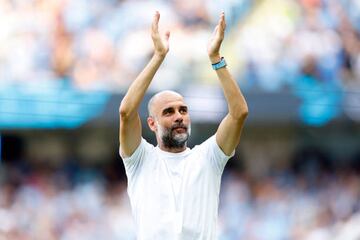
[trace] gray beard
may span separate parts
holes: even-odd
[[[191,127],[187,128],[185,133],[177,134],[173,134],[173,130],[177,127],[167,128],[168,129],[161,127],[163,126],[159,126],[160,132],[160,136],[165,147],[171,149],[176,149],[185,147],[185,145],[190,135],[191,129]]]

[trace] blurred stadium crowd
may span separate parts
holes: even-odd
[[[323,125],[344,112],[351,120],[360,121],[360,112],[358,107],[360,87],[360,3],[355,0],[282,0],[252,1],[248,0],[230,1],[183,0],[161,1],[89,0],[43,0],[21,1],[0,0],[0,87],[12,84],[21,84],[25,82],[67,81],[78,90],[103,90],[113,92],[124,92],[126,88],[139,72],[152,54],[152,45],[149,33],[149,29],[154,11],[159,10],[162,14],[161,28],[171,30],[171,52],[150,87],[154,92],[163,89],[183,89],[189,87],[218,84],[209,68],[209,63],[206,53],[206,45],[221,10],[226,12],[228,27],[223,52],[233,73],[240,83],[244,91],[258,90],[270,92],[289,91],[301,99],[300,116],[305,122],[312,125]]]
[[[162,29],[170,29],[173,36],[171,40],[171,51],[154,88],[178,88],[185,84],[191,84],[205,82],[209,83],[208,60],[206,56],[206,44],[221,10],[225,10],[227,15],[228,29],[223,51],[234,72],[244,88],[258,88],[269,91],[275,91],[285,87],[310,87],[327,85],[347,89],[359,85],[360,73],[359,47],[360,5],[357,0],[318,0],[224,1],[218,2],[201,0],[195,1],[187,0],[157,1],[95,0],[43,0],[21,1],[0,0],[0,46],[1,78],[12,82],[69,79],[76,86],[82,89],[104,89],[112,91],[124,91],[124,89],[144,65],[152,51],[149,28],[154,10],[159,10],[162,14]]]
[[[357,240],[360,236],[360,170],[358,157],[357,163],[335,168],[321,154],[307,150],[297,156],[292,168],[257,177],[251,176],[246,172],[232,166],[239,159],[232,159],[225,171],[221,190],[218,228],[220,240],[235,240],[239,239],[260,240],[279,240],[283,239],[302,240]],[[121,161],[118,159],[114,164],[104,167],[89,168],[81,167],[74,161],[60,168],[21,164],[5,164],[2,169],[0,191],[0,239],[24,240],[30,239],[45,240],[58,239],[64,240],[93,239],[135,239],[135,231],[126,190],[126,183]]]

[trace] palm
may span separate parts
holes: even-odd
[[[155,52],[159,54],[164,55],[169,51],[169,40],[170,32],[168,31],[163,35],[165,36],[160,36],[160,34],[158,30],[158,25],[160,17],[159,11],[158,13],[157,11],[154,17],[152,25],[152,31],[151,35],[153,40]]]
[[[210,55],[214,55],[219,52],[220,48],[221,40],[220,42],[218,37],[217,39],[214,35],[210,40],[208,46],[208,54]]]
[[[169,48],[169,42],[167,38],[166,40],[166,34],[165,37],[159,37],[160,39],[155,42],[154,45],[155,49],[158,51],[164,52],[168,52]]]
[[[208,48],[207,48],[209,56],[212,56],[219,55],[220,47],[222,42],[224,38],[224,34],[226,26],[224,14],[223,12],[220,17],[219,21],[216,27],[208,44]]]

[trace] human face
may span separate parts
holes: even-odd
[[[188,111],[187,107],[183,105],[178,108],[171,107],[164,109],[162,113],[164,117],[163,120],[164,125],[163,125],[157,121],[156,122],[158,130],[158,134],[162,141],[165,147],[170,148],[183,148],[185,145],[191,133],[191,126],[188,122],[187,125],[184,121],[184,118],[188,117]]]
[[[154,105],[154,112],[153,121],[150,120],[149,125],[152,130],[156,133],[158,142],[161,147],[162,144],[165,148],[172,149],[177,149],[184,148],[187,141],[190,135],[191,131],[190,118],[188,112],[188,108],[183,99],[180,95],[171,95],[168,94],[158,99]]]

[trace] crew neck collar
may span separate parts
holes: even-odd
[[[162,154],[163,155],[165,155],[169,157],[179,157],[187,155],[190,151],[190,148],[187,147],[184,151],[176,153],[165,151],[159,148],[161,147],[157,146],[156,145],[156,150]]]

